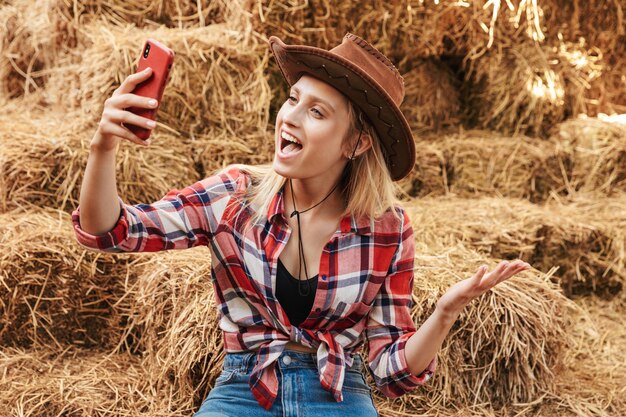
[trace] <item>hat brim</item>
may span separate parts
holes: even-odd
[[[270,36],[269,41],[271,50],[285,79],[290,86],[296,82],[303,73],[310,74],[323,81],[328,83],[345,95],[364,112],[375,129],[381,141],[387,164],[392,180],[396,181],[405,177],[413,168],[415,161],[415,143],[408,122],[399,108],[378,83],[369,75],[351,62],[336,54],[319,48],[303,45],[286,45],[282,40],[275,36]]]

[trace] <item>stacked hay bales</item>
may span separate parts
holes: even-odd
[[[81,182],[89,151],[89,142],[96,127],[93,123],[88,123],[69,117],[63,112],[47,112],[27,111],[19,114],[14,110],[1,116],[0,129],[0,170],[2,177],[0,184],[0,211],[6,211],[30,205],[60,208],[68,212],[78,204]],[[154,134],[154,145],[143,150],[121,143],[117,159],[118,179],[118,192],[123,199],[130,202],[155,201],[173,187],[188,185],[198,179],[200,175],[193,161],[193,153],[190,141],[165,131],[159,131]]]
[[[150,30],[150,36],[161,41],[178,53],[159,110],[159,121],[169,130],[192,137],[212,126],[216,126],[237,134],[252,129],[264,130],[268,122],[269,89],[263,75],[264,62],[268,60],[268,52],[260,56],[257,51],[259,40],[249,31],[234,31],[222,23],[205,27],[185,29],[158,28]],[[120,27],[103,27],[99,24],[90,24],[83,27],[83,34],[89,46],[82,53],[82,62],[69,62],[65,67],[57,68],[48,83],[47,95],[49,104],[81,110],[84,117],[98,120],[105,101],[128,75],[134,72],[141,48],[146,37],[146,32],[131,25]]]
[[[129,273],[128,258],[95,253],[80,247],[73,237],[72,229],[68,228],[69,214],[57,210],[28,207],[25,211],[0,214],[3,233],[0,237],[0,279],[3,284],[0,288],[0,346],[5,347],[64,349],[67,345],[105,349],[115,347],[119,342],[126,319],[118,302],[125,297],[122,282],[118,279]]]
[[[553,198],[574,196],[578,193],[599,193],[609,197],[626,191],[626,124],[606,117],[593,118],[581,117],[568,120],[553,127],[549,139],[544,139],[522,135],[509,136],[491,131],[472,129],[443,130],[436,133],[425,134],[416,141],[417,156],[414,168],[408,176],[399,182],[406,199],[428,196],[453,195],[461,197],[475,197],[487,195],[526,199],[534,203],[543,203]]]
[[[191,402],[202,402],[220,372],[224,355],[222,333],[217,320],[218,311],[215,302],[210,271],[211,257],[208,248],[202,247],[181,251],[173,251],[145,259],[136,264],[137,278],[126,287],[129,298],[128,313],[129,321],[125,331],[137,335],[132,346],[125,346],[132,351],[141,353],[143,367],[150,374],[153,381],[166,381],[178,390],[177,396]]]
[[[0,386],[3,394],[0,398],[0,408],[8,414],[8,410],[23,410],[32,415],[47,416],[68,414],[89,416],[104,415],[120,415],[147,416],[164,415],[181,417],[190,415],[193,411],[193,407],[185,397],[171,395],[172,387],[168,380],[162,381],[159,386],[155,384],[136,356],[129,354],[111,354],[105,351],[67,348],[59,352],[47,350],[27,350],[16,348],[4,348],[0,353],[0,368],[4,371]]]
[[[433,382],[398,399],[389,399],[374,391],[380,415],[623,415],[626,411],[623,395],[626,335],[618,323],[626,310],[623,286],[626,278],[626,171],[624,125],[598,114],[625,111],[623,8],[619,3],[544,1],[332,2],[314,0],[300,3],[273,0],[124,2],[115,0],[48,0],[33,7],[25,0],[0,1],[2,55],[0,59],[0,228],[0,331],[0,414],[60,415],[191,415],[207,395],[222,367],[223,347],[210,276],[211,257],[207,247],[155,254],[104,254],[86,250],[75,242],[67,211],[76,207],[89,145],[106,99],[135,67],[139,48],[149,36],[163,41],[177,53],[151,147],[141,149],[123,141],[117,152],[118,191],[127,203],[155,202],[170,189],[184,187],[231,163],[261,164],[272,160],[274,114],[285,99],[286,86],[267,52],[268,35],[331,49],[348,30],[370,41],[396,63],[408,87],[403,107],[416,138],[417,160],[414,171],[398,187],[414,225],[416,243],[414,304],[411,312],[418,326],[434,311],[435,303],[450,285],[473,274],[480,264],[521,257],[534,266],[475,301],[459,317],[439,354],[439,366]],[[591,117],[574,118],[581,111]]]
[[[0,22],[4,22],[0,39],[0,45],[2,53],[0,57],[0,94],[10,98],[14,98],[32,94],[44,86],[52,70],[67,51],[78,46],[76,28],[66,16],[66,6],[62,0],[47,0],[39,2],[34,8],[32,2],[25,0],[15,0],[3,5],[0,14]]]

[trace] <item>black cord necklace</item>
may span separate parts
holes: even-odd
[[[335,190],[342,180],[353,160],[356,149],[360,141],[362,131],[362,127],[361,127],[358,140],[350,158],[344,169],[342,175],[339,180],[326,196],[318,203],[304,210],[298,211],[296,206],[296,202],[292,184],[292,179],[289,177],[289,183],[294,209],[289,218],[296,216],[298,231],[298,248],[299,256],[298,279],[298,289],[299,295],[305,297],[309,295],[312,291],[307,269],[306,264],[306,260],[304,254],[304,250],[301,235],[300,214],[304,213],[316,207],[326,200]],[[307,284],[306,291],[304,291],[301,276],[301,270],[304,262],[305,278]]]

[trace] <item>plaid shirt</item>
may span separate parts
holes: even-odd
[[[126,205],[120,198],[121,215],[113,230],[98,237],[87,233],[80,228],[80,206],[71,215],[78,242],[85,247],[108,252],[149,252],[205,245],[210,246],[212,256],[211,277],[219,309],[219,326],[223,330],[225,350],[230,353],[258,349],[257,360],[249,380],[252,393],[264,408],[270,409],[277,395],[278,387],[276,362],[289,340],[316,349],[320,383],[338,401],[342,401],[342,387],[346,366],[352,365],[353,357],[361,348],[364,334],[369,346],[368,367],[378,388],[388,397],[397,397],[428,381],[435,370],[436,358],[417,376],[410,373],[405,357],[405,344],[416,329],[410,314],[414,259],[414,237],[409,218],[402,208],[396,207],[400,220],[390,210],[378,219],[358,218],[349,214],[342,218],[338,229],[323,249],[314,303],[308,318],[298,327],[292,326],[275,295],[277,260],[292,232],[286,221],[282,189],[273,197],[266,216],[243,235],[244,225],[253,210],[249,208],[236,215],[242,203],[235,195],[251,184],[249,175],[235,167],[231,167],[181,190],[171,190],[160,200],[152,204]]]

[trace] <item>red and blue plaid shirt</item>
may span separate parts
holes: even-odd
[[[275,295],[277,261],[292,232],[286,221],[282,189],[273,197],[266,216],[244,234],[244,226],[252,211],[249,207],[236,217],[242,202],[235,196],[251,184],[249,174],[235,167],[228,168],[181,190],[171,190],[160,200],[152,204],[126,205],[120,198],[121,215],[113,230],[98,236],[86,233],[80,226],[80,206],[73,212],[72,219],[78,243],[89,248],[109,252],[150,252],[206,245],[210,247],[212,257],[211,276],[219,309],[219,326],[223,330],[225,351],[230,352],[258,350],[257,359],[249,380],[252,393],[264,408],[270,409],[277,395],[278,383],[275,363],[289,340],[316,349],[320,383],[337,401],[341,401],[345,368],[352,364],[354,354],[361,349],[364,334],[369,347],[368,366],[379,389],[388,397],[397,397],[428,381],[435,370],[436,358],[417,376],[410,372],[405,357],[405,344],[416,329],[410,314],[415,245],[412,226],[405,211],[396,206],[400,219],[390,210],[378,219],[358,218],[349,214],[342,218],[338,229],[323,249],[314,303],[308,318],[298,327],[292,326]]]

